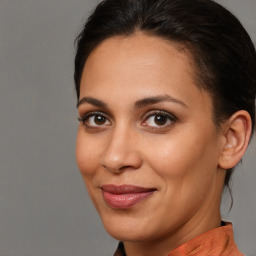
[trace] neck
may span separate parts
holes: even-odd
[[[181,245],[186,243],[199,235],[210,230],[221,226],[221,220],[220,209],[214,210],[209,214],[209,208],[205,207],[200,215],[194,216],[194,218],[179,226],[173,231],[167,235],[163,237],[159,237],[153,240],[140,242],[136,242],[124,241],[124,245],[127,256],[135,255],[138,256],[154,256],[156,255],[161,256],[165,256],[173,250]]]

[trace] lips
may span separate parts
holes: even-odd
[[[110,207],[118,209],[125,209],[130,208],[134,206],[150,196],[156,191],[156,188],[147,188],[130,185],[127,185],[117,186],[110,184],[112,185],[104,185],[101,187],[104,200]]]

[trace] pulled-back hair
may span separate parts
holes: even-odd
[[[215,124],[218,126],[225,120],[238,110],[245,110],[250,114],[252,121],[252,130],[254,130],[255,122],[256,67],[256,54],[254,46],[249,36],[237,18],[219,4],[211,0],[104,0],[96,8],[85,24],[76,41],[77,50],[75,60],[75,70],[74,77],[77,96],[79,100],[80,92],[80,83],[83,70],[86,61],[91,52],[103,41],[108,38],[115,36],[128,36],[140,31],[149,35],[156,36],[177,43],[189,52],[193,59],[195,78],[197,86],[209,92],[212,96],[214,113],[213,114]],[[229,183],[233,168],[227,171],[225,179],[225,184],[229,189]]]

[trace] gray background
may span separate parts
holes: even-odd
[[[76,101],[73,85],[73,63],[74,53],[73,40],[79,31],[83,22],[98,1],[85,0],[0,0],[0,167],[0,255],[5,256],[102,256],[112,255],[117,242],[109,237],[102,227],[99,218],[88,197],[75,162],[75,144],[77,124]],[[256,194],[255,190],[256,178],[256,144],[254,139],[247,153],[242,166],[236,172],[233,189],[234,199],[234,207],[228,214],[229,199],[225,197],[223,209],[223,217],[234,222],[236,240],[241,250],[249,256],[256,256]],[[238,16],[251,35],[256,42],[256,0],[223,0],[222,3]]]

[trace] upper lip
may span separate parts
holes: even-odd
[[[101,189],[112,194],[126,194],[151,192],[156,190],[156,188],[150,187],[152,188],[148,188],[131,185],[119,185],[107,184],[102,186]]]

